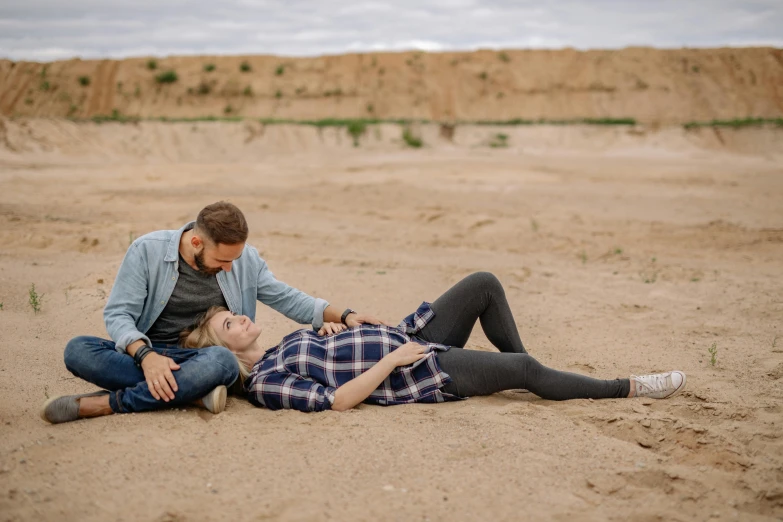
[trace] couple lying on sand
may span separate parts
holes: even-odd
[[[472,273],[431,304],[424,303],[396,327],[350,309],[342,310],[276,280],[255,248],[246,244],[248,229],[243,213],[231,203],[221,202],[204,207],[195,221],[178,230],[152,232],[133,241],[121,265],[103,315],[111,341],[94,337],[77,337],[68,343],[64,356],[66,367],[75,375],[107,391],[51,398],[45,403],[40,414],[46,422],[59,423],[116,413],[141,412],[196,403],[217,414],[225,408],[227,389],[237,381],[254,405],[271,409],[295,409],[303,411],[346,410],[362,403],[389,405],[419,402],[435,403],[523,388],[547,400],[642,397],[668,398],[685,388],[685,375],[679,371],[611,380],[602,380],[545,367],[526,352],[500,282],[491,273]],[[266,349],[258,342],[262,331],[254,321],[257,300],[295,321],[314,326],[287,335],[274,348]],[[463,349],[477,320],[498,353]]]

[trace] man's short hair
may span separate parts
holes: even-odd
[[[240,209],[231,203],[221,201],[209,205],[202,209],[197,217],[195,227],[197,232],[206,236],[216,244],[224,244],[233,245],[246,242],[248,235],[248,226],[245,218]]]

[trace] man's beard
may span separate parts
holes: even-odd
[[[204,273],[208,275],[215,275],[220,272],[223,268],[211,268],[206,266],[204,262],[204,251],[202,248],[202,251],[194,255],[195,264],[196,264],[198,271]]]

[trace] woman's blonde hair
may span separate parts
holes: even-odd
[[[220,306],[212,306],[204,314],[200,316],[195,324],[181,332],[179,338],[179,345],[185,348],[192,348],[196,349],[214,346],[223,346],[216,333],[209,323],[214,316],[220,312],[229,311],[227,308]],[[249,368],[234,354],[238,364],[241,383],[249,376]]]

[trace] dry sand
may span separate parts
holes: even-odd
[[[228,123],[105,125],[0,120],[0,332],[0,520],[629,520],[770,520],[783,518],[783,379],[783,176],[780,128],[728,132],[570,127],[511,129],[458,127],[452,142],[440,138],[438,126],[419,129],[428,145],[422,150],[403,149],[394,126],[373,127],[357,149],[341,130]],[[345,413],[269,412],[232,397],[225,412],[215,417],[195,408],[146,414],[118,415],[51,427],[37,417],[46,396],[94,390],[63,368],[62,351],[69,338],[82,334],[103,336],[102,308],[129,240],[150,230],[180,227],[205,204],[222,199],[237,203],[247,214],[254,243],[280,279],[312,294],[395,322],[472,271],[491,270],[503,281],[525,345],[536,358],[551,367],[608,378],[677,368],[688,373],[687,392],[671,400],[548,401],[513,392],[442,405],[362,406]],[[268,346],[299,326],[261,305],[257,314]],[[510,148],[491,149],[485,145],[497,132],[509,133]],[[27,304],[31,283],[44,298],[38,315]],[[467,347],[493,350],[478,327]],[[708,347],[717,345],[717,363],[711,367]]]

